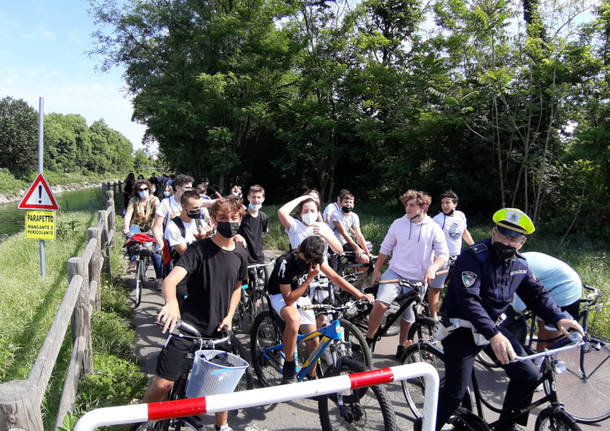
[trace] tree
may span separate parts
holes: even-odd
[[[30,173],[36,170],[37,156],[37,135],[38,127],[37,112],[32,108],[23,100],[16,100],[9,97],[6,97],[0,100],[0,168],[7,168],[11,172],[18,176],[25,177]]]

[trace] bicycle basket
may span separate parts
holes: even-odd
[[[191,398],[233,392],[237,386],[244,372],[249,365],[248,362],[238,356],[228,352],[217,350],[198,350],[194,356],[192,372],[186,390],[186,397]]]

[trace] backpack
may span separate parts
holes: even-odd
[[[179,253],[173,249],[175,248],[169,246],[169,242],[166,240],[164,240],[163,257],[163,262],[166,266],[171,262],[175,263],[180,257]],[[183,238],[187,237],[186,236],[185,227],[182,220],[181,220],[180,216],[175,216],[172,220],[177,226]]]

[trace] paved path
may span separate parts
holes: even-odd
[[[229,421],[234,430],[243,430],[250,426],[255,426],[259,430],[291,430],[295,431],[320,429],[317,406],[317,402],[312,400],[297,400],[297,401],[231,412]],[[156,357],[164,340],[159,327],[153,323],[156,316],[163,303],[161,292],[152,283],[146,283],[142,297],[142,301],[135,314],[136,332],[136,353],[144,371],[150,375],[154,374],[156,365]],[[400,430],[413,430],[413,421],[398,382],[387,386],[393,401]],[[397,342],[397,336],[384,338],[377,346],[374,357],[374,368],[391,366],[398,364],[393,358]],[[488,395],[488,399],[494,400],[496,405],[502,403],[497,394],[503,394],[506,380],[502,372],[491,372],[490,376],[482,386]],[[610,419],[604,423],[594,426],[580,425],[583,431],[610,429]],[[237,334],[245,346],[249,346],[249,336],[244,331]],[[206,416],[204,422],[208,424],[207,429],[213,430],[213,416]],[[534,430],[536,410],[528,422],[528,430]],[[582,399],[582,411],[586,411],[587,399]],[[560,386],[559,393],[569,393],[567,389]],[[488,412],[486,417],[493,418],[497,416]],[[155,276],[151,269],[150,277]]]

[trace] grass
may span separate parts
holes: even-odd
[[[66,259],[81,254],[86,244],[86,227],[98,223],[95,214],[83,212],[73,212],[68,214],[60,212],[57,217],[57,224],[65,223],[73,220],[78,223],[78,229],[68,232],[61,238],[45,242],[46,266],[46,276],[43,280],[40,275],[39,250],[39,241],[26,239],[24,233],[15,234],[0,244],[0,278],[3,282],[0,292],[0,356],[0,380],[4,382],[9,380],[27,378],[28,374],[51,324],[68,284]]]

